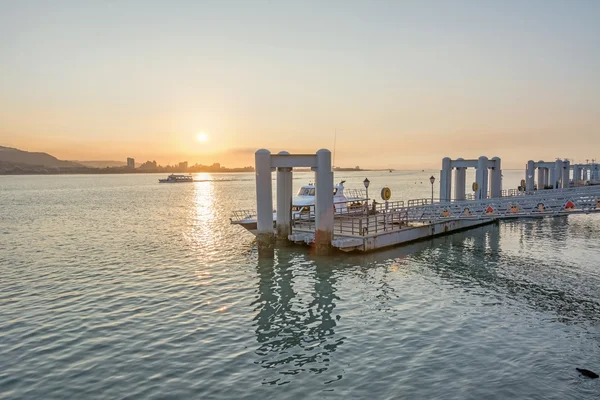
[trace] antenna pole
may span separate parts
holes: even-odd
[[[337,129],[335,129],[334,137],[334,141],[333,158],[333,162],[332,164],[335,169],[335,155],[336,143],[337,133]]]

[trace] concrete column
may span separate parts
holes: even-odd
[[[451,172],[452,174],[451,160],[448,156],[442,159],[442,169],[440,172],[440,202],[449,202],[451,199],[452,177]]]
[[[277,169],[277,187],[276,228],[277,240],[287,242],[288,237],[291,233],[291,217],[292,195],[292,168],[280,168]],[[280,155],[289,155],[289,153],[283,151],[277,154]]]
[[[544,180],[545,178],[545,168],[539,167],[538,166],[537,175],[538,175],[537,180],[537,190],[543,190],[545,186]]]
[[[466,199],[466,170],[468,170],[464,167],[455,167],[454,197],[455,201],[461,201]],[[463,160],[459,159],[457,160]]]
[[[563,163],[562,170],[562,188],[569,188],[570,186],[570,161],[566,159]]]
[[[581,177],[581,170],[579,165],[578,164],[574,164],[576,165],[573,165],[573,183],[575,187],[579,186],[581,182],[580,183]]]
[[[492,160],[494,162],[494,166],[490,171],[490,192],[491,198],[500,198],[502,191],[502,178],[501,159],[498,157],[493,157]]]
[[[544,188],[548,186],[549,186],[550,176],[550,172],[548,168],[543,168],[544,174]]]
[[[554,189],[557,189],[561,187],[562,175],[563,164],[562,160],[556,160],[554,170],[554,179],[552,183]]]
[[[583,167],[583,180],[584,182],[588,180],[588,167],[589,166],[585,165]]]
[[[549,169],[549,186],[553,189],[555,189],[557,187],[556,182],[557,179],[556,168],[554,167],[550,168]]]
[[[258,253],[259,257],[274,257],[274,245],[275,239],[273,227],[273,211],[272,188],[271,165],[271,153],[265,149],[259,149],[255,154],[256,191],[257,207],[257,237]]]
[[[484,156],[480,156],[478,160],[476,174],[476,181],[478,185],[478,188],[475,194],[475,198],[479,200],[483,200],[487,199],[488,183],[488,158]]]
[[[526,171],[526,175],[525,179],[526,181],[526,191],[533,191],[534,189],[534,180],[535,164],[533,160],[529,160],[527,164]]]
[[[315,185],[316,189],[315,198],[315,221],[316,223],[315,236],[316,255],[324,255],[330,253],[332,248],[334,211],[333,196],[333,176],[331,160],[331,152],[325,149],[317,150],[317,163]]]

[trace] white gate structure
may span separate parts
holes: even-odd
[[[287,240],[291,232],[292,182],[292,168],[297,167],[309,167],[315,171],[315,250],[317,254],[327,254],[331,249],[331,243],[333,236],[333,176],[331,158],[331,151],[322,149],[313,154],[291,155],[283,150],[276,155],[271,155],[270,150],[262,149],[255,152],[257,215],[257,240],[259,257],[274,257],[275,235],[273,229],[272,171],[277,169],[277,195],[276,226],[277,238]]]
[[[501,197],[502,189],[502,181],[501,162],[500,158],[495,157],[490,160],[485,156],[481,156],[476,160],[465,160],[461,158],[453,160],[446,156],[442,161],[442,168],[440,172],[440,202],[450,202],[452,198],[452,170],[455,169],[455,178],[454,201],[461,201],[466,199],[465,187],[466,179],[466,172],[467,168],[476,168],[476,181],[475,200],[485,200],[488,196],[488,174],[489,176],[489,190],[491,199]]]
[[[572,186],[580,186],[600,183],[600,165],[593,160],[592,163],[579,164],[571,164],[569,160],[562,160],[558,159],[553,162],[540,161],[536,162],[531,160],[527,163],[525,172],[526,180],[525,191],[565,188]],[[535,179],[537,170],[537,180]]]
[[[526,164],[525,179],[526,183],[525,188],[526,191],[541,190],[549,189],[568,188],[570,185],[570,179],[569,179],[571,167],[569,160],[562,160],[558,159],[554,162],[549,162],[541,161],[535,162],[531,160]],[[537,168],[537,182],[535,182],[535,171]]]
[[[573,164],[571,168],[573,172],[573,186],[579,186],[584,184],[595,183],[600,183],[600,164],[596,163],[593,159],[591,163],[579,164]]]

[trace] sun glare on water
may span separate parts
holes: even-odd
[[[208,139],[208,135],[206,133],[202,132],[197,135],[197,140],[200,142],[206,142]]]

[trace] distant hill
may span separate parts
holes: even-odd
[[[79,168],[83,166],[75,162],[60,160],[46,153],[36,152],[30,152],[8,147],[0,146],[0,160],[3,164],[28,165],[42,166],[48,168],[53,168],[57,167],[62,168]]]
[[[125,162],[119,161],[82,161],[74,160],[73,162],[77,163],[84,166],[92,168],[105,168],[110,167],[108,168],[119,167],[123,167],[127,165]]]

